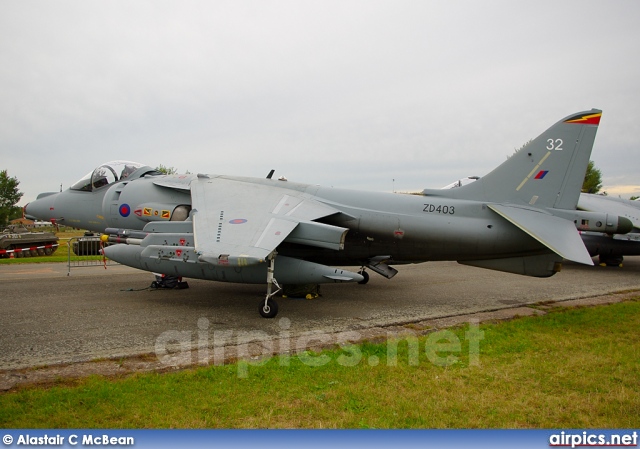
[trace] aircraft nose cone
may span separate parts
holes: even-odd
[[[51,193],[49,194],[40,194],[36,200],[27,204],[24,209],[26,218],[37,220],[49,221],[51,218],[55,218],[54,209],[54,204],[57,193]]]

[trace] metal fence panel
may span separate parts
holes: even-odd
[[[69,239],[68,246],[68,277],[72,268],[85,267],[106,267],[110,265],[117,265],[117,263],[101,255],[102,243],[99,239],[93,239],[85,237],[73,237]]]

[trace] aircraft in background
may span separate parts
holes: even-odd
[[[581,193],[577,208],[581,210],[603,213],[625,217],[632,223],[633,229],[629,232],[624,234],[614,233],[605,233],[582,231],[581,237],[590,255],[599,257],[599,263],[603,266],[621,266],[625,256],[640,255],[640,202],[602,195]]]
[[[217,175],[162,175],[149,166],[122,161],[101,165],[64,192],[39,195],[38,199],[25,207],[27,216],[104,233],[104,238],[113,244],[103,249],[107,257],[128,266],[168,275],[230,282],[267,284],[267,292],[258,309],[263,317],[275,317],[279,308],[273,297],[280,286],[342,282],[367,282],[367,269],[391,279],[398,271],[389,265],[453,259],[463,264],[544,278],[557,272],[563,259],[593,265],[573,221],[586,220],[589,232],[616,232],[628,225],[628,219],[575,210],[601,115],[601,110],[578,112],[559,121],[493,171],[471,185],[449,190],[429,190],[422,196],[337,189],[272,179],[273,170],[265,179]],[[331,266],[358,266],[359,273]]]

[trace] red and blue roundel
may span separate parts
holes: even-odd
[[[119,208],[119,212],[122,217],[127,217],[130,215],[131,211],[130,207],[128,204],[124,203]]]
[[[249,220],[245,219],[241,219],[239,218],[237,219],[233,219],[228,222],[231,224],[242,224],[247,222]]]

